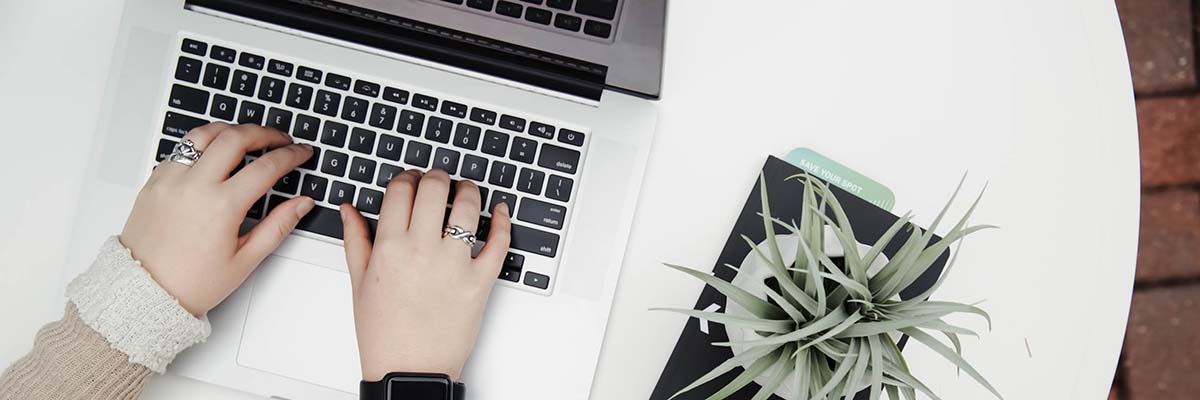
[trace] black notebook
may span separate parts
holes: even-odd
[[[706,322],[708,334],[702,331],[700,321],[695,318],[689,318],[651,396],[651,400],[665,400],[734,355],[730,348],[714,346],[710,343],[729,341],[724,325]],[[750,193],[715,265],[715,276],[732,282],[738,272],[724,265],[740,265],[752,249],[740,236],[745,235],[756,243],[761,243],[766,237],[762,220],[759,181],[755,180]],[[803,173],[798,167],[771,156],[762,168],[762,175],[765,179],[772,216],[784,221],[800,221],[804,185],[794,180],[784,182],[787,177]],[[830,184],[830,190],[841,204],[851,224],[857,240],[866,245],[871,246],[900,218]],[[917,295],[935,284],[949,257],[948,250],[918,279],[901,293],[902,299]],[[739,367],[714,380],[675,398],[681,400],[703,400],[729,383],[743,370]],[[712,309],[713,305],[719,306],[722,313],[726,308],[726,296],[706,285],[693,308],[699,310]],[[882,252],[890,258],[899,250],[912,231],[902,230]],[[751,383],[727,399],[734,400],[749,400],[760,389],[759,385]],[[790,234],[784,229],[776,226],[776,234],[783,235]],[[867,399],[864,391],[856,399]],[[771,396],[771,400],[783,400],[777,396]],[[903,346],[906,338],[901,338],[899,345]],[[941,238],[934,237],[930,245]]]

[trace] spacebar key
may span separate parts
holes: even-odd
[[[314,206],[312,210],[304,217],[300,220],[295,229],[310,232],[337,239],[343,239],[343,227],[339,211],[338,210],[320,206]],[[278,195],[272,195],[268,204],[268,212],[273,211],[276,207],[289,199]],[[367,223],[370,236],[373,240],[378,224],[378,220],[368,217],[364,217]]]
[[[541,255],[552,258],[556,256],[559,238],[558,235],[527,227],[521,225],[513,224],[511,234],[511,242],[510,247],[532,253]]]

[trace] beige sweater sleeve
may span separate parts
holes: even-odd
[[[177,354],[207,338],[211,330],[207,317],[195,318],[153,280],[116,237],[111,237],[103,246],[91,267],[72,281],[66,290],[69,301],[63,318],[42,328],[36,336],[33,351],[10,366],[0,376],[0,400],[34,400],[87,399],[112,400],[137,398],[152,373],[162,373]]]
[[[111,347],[104,337],[88,326],[81,320],[73,304],[68,304],[63,318],[44,327],[38,332],[33,349],[29,354],[13,363],[0,377],[0,400],[85,399],[117,400],[137,399],[152,373],[147,367],[129,362],[129,356]]]

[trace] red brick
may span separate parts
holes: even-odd
[[[1136,277],[1139,282],[1157,281],[1171,279],[1200,277],[1200,193],[1193,190],[1177,189],[1161,192],[1144,194],[1142,198],[1137,272]]]
[[[1142,177],[1142,185],[1148,187],[1184,184],[1200,182],[1200,98],[1193,97],[1137,99],[1138,122],[1140,139]]]
[[[1136,93],[1140,95],[1187,90],[1197,86],[1191,10],[1189,0],[1116,0],[1123,28]]]
[[[1133,296],[1131,314],[1125,342],[1123,366],[1126,372],[1123,384],[1129,396],[1128,400],[1173,400],[1196,399],[1200,391],[1200,346],[1200,300],[1200,284],[1138,291]]]

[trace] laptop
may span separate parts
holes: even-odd
[[[662,69],[666,0],[128,0],[124,10],[70,247],[64,283],[86,268],[105,237],[119,231],[141,185],[156,164],[188,130],[211,121],[271,126],[317,148],[314,157],[279,181],[247,215],[246,228],[289,197],[310,196],[318,207],[238,291],[209,315],[215,329],[209,340],[180,355],[167,372],[267,397],[297,399],[356,399],[360,372],[337,205],[352,202],[374,225],[388,180],[403,170],[444,169],[455,179],[477,182],[484,200],[479,237],[486,242],[491,207],[503,201],[515,211],[511,250],[495,285],[477,347],[462,376],[474,399],[585,399],[589,395],[654,132]]]

